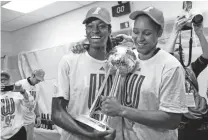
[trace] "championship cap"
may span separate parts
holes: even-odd
[[[146,14],[144,15],[146,15],[150,17],[151,19],[162,27],[163,30],[164,26],[164,19],[163,12],[156,8],[151,6],[152,7],[148,7],[140,11],[135,11],[131,13],[129,17],[131,18],[129,19],[135,20],[138,16]]]
[[[107,24],[110,24],[111,20],[111,17],[109,11],[107,9],[100,7],[94,7],[90,9],[87,13],[85,20],[84,19],[83,24],[85,24],[89,18],[93,17],[97,18],[101,20]]]

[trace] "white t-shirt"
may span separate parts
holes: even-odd
[[[36,116],[34,111],[38,100],[39,99],[39,95],[37,91],[37,87],[30,84],[27,79],[23,79],[21,80],[16,82],[15,84],[21,84],[25,90],[27,90],[29,92],[29,96],[33,98],[33,102],[31,106],[23,106],[23,109],[24,113],[23,114],[24,118],[25,122],[24,120],[24,125],[28,125],[35,122],[35,120]]]
[[[56,97],[64,97],[64,99],[69,100],[68,108],[67,109],[68,113],[72,115],[72,117],[75,117],[79,115],[88,114],[97,92],[103,80],[104,80],[105,74],[104,63],[107,61],[101,61],[93,58],[86,52],[84,53],[80,54],[75,54],[71,53],[67,55],[63,56],[59,64],[58,75],[58,91]],[[61,136],[61,140],[88,140],[87,138],[70,133],[64,130],[63,129]],[[104,91],[103,94],[109,93],[112,83],[109,82]]]
[[[147,60],[139,60],[139,65],[134,73],[128,76],[124,86],[125,87],[123,92],[122,103],[126,106],[134,108],[138,108],[140,110],[160,110],[165,112],[178,113],[186,113],[189,111],[185,105],[185,75],[183,68],[177,59],[168,53],[163,50],[161,50],[151,58]],[[133,123],[126,119],[125,118],[125,123],[128,124],[128,128],[133,128],[131,134],[127,134],[126,139],[131,140],[127,137],[133,137],[137,136],[138,140],[178,140],[177,135],[175,130],[171,130],[163,129],[153,128],[137,123]]]
[[[8,139],[18,132],[23,125],[24,122],[22,114],[22,109],[21,105],[22,103],[23,97],[20,93],[16,92],[7,92],[5,93],[1,93],[0,100],[1,98],[1,140],[5,140]]]

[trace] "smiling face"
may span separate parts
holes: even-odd
[[[155,50],[158,40],[158,39],[162,34],[162,29],[161,31],[160,26],[153,22],[149,17],[145,15],[140,15],[142,16],[137,17],[134,23],[134,26],[132,36],[133,39],[138,52],[143,55],[148,55],[150,53]]]
[[[86,31],[87,39],[89,40],[90,46],[91,47],[97,49],[95,48],[99,48],[104,47],[105,49],[107,42],[108,38],[110,35],[109,25],[102,21],[102,20],[95,18],[91,20],[86,23]]]

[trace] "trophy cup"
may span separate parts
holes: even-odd
[[[107,71],[105,75],[105,78],[102,83],[100,88],[99,89],[94,101],[89,111],[89,114],[85,115],[80,115],[75,118],[75,120],[84,124],[90,127],[99,131],[104,131],[108,128],[108,124],[107,123],[109,118],[107,115],[103,114],[101,121],[96,119],[92,118],[92,116],[95,112],[96,108],[100,102],[101,98],[102,91],[103,91],[108,79],[109,75],[115,75],[114,78],[112,87],[110,91],[109,96],[111,96],[116,97],[118,92],[117,92],[122,79],[125,79],[125,75],[126,75],[132,71],[133,71],[136,65],[136,56],[132,49],[129,48],[125,46],[120,45],[115,47],[108,53],[107,58],[108,58],[106,64]]]

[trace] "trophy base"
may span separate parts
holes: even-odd
[[[81,115],[77,117],[76,116],[75,120],[84,124],[91,127],[91,128],[95,129],[99,131],[106,131],[107,129],[107,125],[97,120],[92,118],[87,115]]]

